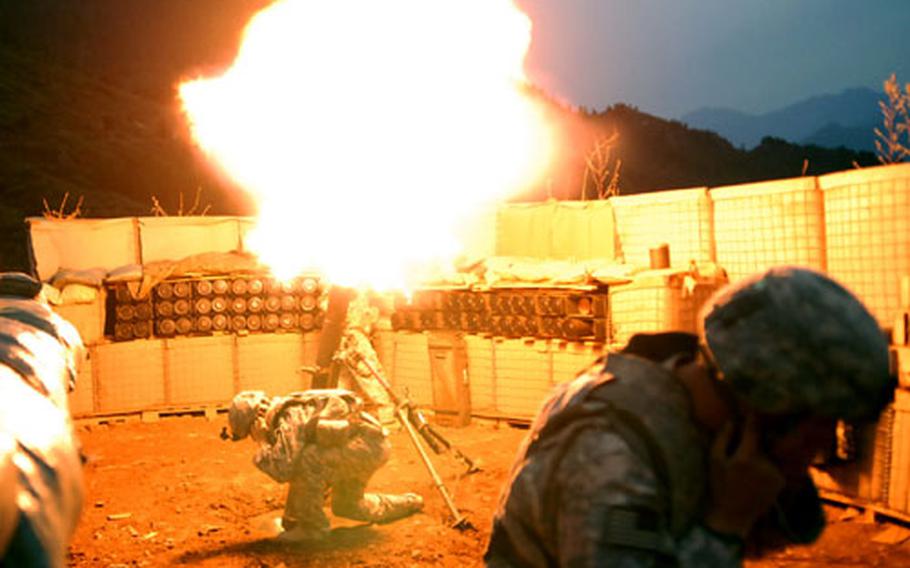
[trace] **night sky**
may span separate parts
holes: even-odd
[[[838,93],[849,87],[867,87],[881,90],[882,82],[894,71],[901,83],[910,82],[910,0],[514,0],[534,21],[532,46],[525,64],[530,80],[572,105],[599,110],[618,102],[630,103],[647,112],[672,119],[702,107],[726,107],[752,113],[771,111],[811,96]]]

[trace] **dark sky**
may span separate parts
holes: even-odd
[[[570,104],[600,110],[613,103],[625,102],[658,116],[674,118],[703,106],[721,106],[754,113],[771,111],[810,96],[839,92],[849,87],[864,86],[881,90],[881,83],[894,71],[900,83],[910,82],[910,0],[514,0],[533,20],[533,40],[525,66],[531,81]]]

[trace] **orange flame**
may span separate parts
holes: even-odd
[[[202,150],[257,200],[258,222],[246,243],[278,276],[289,277],[311,269],[321,270],[334,283],[383,289],[413,285],[414,267],[459,254],[456,228],[478,208],[526,188],[540,177],[550,154],[549,133],[539,109],[521,92],[523,59],[530,41],[531,21],[508,0],[282,0],[259,12],[247,26],[237,59],[222,76],[184,82],[178,91],[193,135]]]

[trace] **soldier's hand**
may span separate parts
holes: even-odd
[[[716,436],[712,446],[710,458],[710,490],[708,507],[706,511],[705,524],[714,531],[724,534],[735,535],[743,539],[748,535],[757,519],[772,507],[785,484],[785,478],[779,470],[762,452],[759,443],[759,432],[756,416],[750,413],[745,420],[739,441],[733,439],[735,430],[733,423],[727,423]]]

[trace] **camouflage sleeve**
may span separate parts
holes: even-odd
[[[295,466],[302,450],[307,441],[305,427],[307,423],[308,415],[302,407],[292,407],[285,412],[272,432],[272,442],[261,444],[253,460],[255,466],[278,482],[287,482],[293,477]]]
[[[678,541],[677,545],[679,562],[679,566],[741,566],[742,550],[742,544],[733,537],[723,537],[701,525],[695,525],[682,537]]]
[[[553,496],[557,511],[556,542],[560,566],[621,566],[637,567],[660,566],[740,566],[739,550],[698,526],[681,539],[675,540],[667,529],[669,522],[657,478],[650,464],[633,451],[627,442],[616,432],[588,429],[578,434],[566,451],[556,472],[555,486],[559,494]]]

